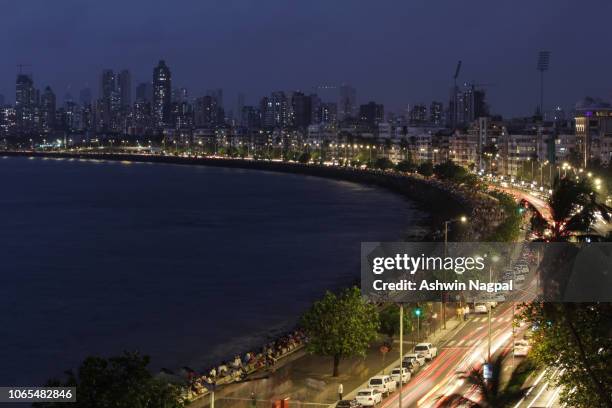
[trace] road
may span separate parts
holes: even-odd
[[[530,203],[542,216],[546,220],[552,224],[552,220],[550,207],[547,201],[528,192],[517,188],[504,187],[494,184],[489,184],[489,187],[495,189],[502,191],[511,195],[518,201],[524,200]],[[607,222],[601,218],[598,218],[596,222],[591,225],[591,229],[596,233],[602,236],[606,235],[612,231],[612,224]]]
[[[439,349],[438,357],[418,372],[402,389],[402,407],[440,407],[449,406],[445,399],[452,394],[459,393],[475,401],[479,399],[478,392],[465,383],[462,376],[473,367],[477,367],[486,361],[488,352],[488,318],[486,314],[472,314],[468,322],[443,343],[438,345]],[[491,322],[491,353],[511,347],[513,334],[512,327],[514,308],[512,303],[506,301],[493,310]],[[397,392],[383,402],[382,407],[399,407],[399,393]]]
[[[532,377],[528,383],[528,388],[525,395],[513,408],[556,408],[561,406],[561,402],[559,399],[560,387],[555,387],[551,386],[550,381],[546,375],[551,374],[551,378],[553,378],[557,375],[562,373],[559,368],[546,368]]]

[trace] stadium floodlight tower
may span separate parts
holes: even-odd
[[[543,82],[544,76],[544,72],[548,70],[549,67],[550,53],[549,51],[540,51],[538,55],[538,59],[537,70],[540,71],[540,101],[539,108],[540,114],[544,119],[544,109],[543,104],[544,86]]]

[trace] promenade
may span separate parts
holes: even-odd
[[[245,408],[254,406],[251,398],[255,397],[257,407],[271,407],[275,400],[289,398],[291,407],[333,407],[338,399],[337,391],[339,384],[343,384],[346,398],[353,398],[358,390],[364,387],[370,377],[383,373],[389,373],[392,368],[399,366],[399,340],[395,337],[392,350],[383,357],[379,349],[384,339],[382,337],[369,350],[365,358],[356,357],[343,359],[340,364],[340,375],[336,378],[332,377],[332,358],[306,354],[303,350],[289,357],[273,372],[268,371],[255,373],[244,382],[231,384],[219,388],[215,394],[215,408],[227,408],[232,407]],[[448,320],[446,330],[439,327],[421,328],[425,332],[429,331],[429,335],[421,334],[421,341],[439,344],[456,334],[466,323],[453,317]],[[210,407],[211,395],[206,396],[192,403],[188,407],[199,408]],[[407,335],[404,340],[404,353],[410,352],[416,342],[414,336]],[[452,310],[447,308],[449,315],[453,315]],[[425,370],[425,365],[416,375]]]

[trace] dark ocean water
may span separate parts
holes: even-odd
[[[152,368],[189,366],[201,369],[237,352],[254,347],[295,324],[300,314],[327,288],[338,288],[359,278],[359,242],[398,239],[424,216],[407,200],[375,188],[350,183],[295,175],[190,166],[89,162],[74,160],[0,158],[0,386],[42,384],[48,377],[59,376],[91,353],[107,356],[126,350],[138,350],[152,356]]]

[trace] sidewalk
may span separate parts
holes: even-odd
[[[291,407],[333,407],[338,399],[338,385],[342,382],[345,393],[344,398],[353,398],[357,391],[365,386],[370,377],[384,372],[389,373],[391,369],[400,365],[399,340],[395,339],[393,349],[383,358],[379,350],[381,341],[375,343],[368,352],[365,358],[347,358],[340,362],[340,374],[337,378],[332,377],[332,358],[298,353],[273,373],[257,373],[247,382],[233,384],[220,388],[215,394],[215,408],[225,408],[234,407],[243,408],[252,407],[252,392],[257,400],[257,407],[269,408],[273,400],[290,397]],[[447,329],[440,329],[420,340],[438,345],[446,338],[454,333],[463,323],[454,317],[447,320]],[[188,406],[197,408],[209,406],[210,398],[206,397]],[[410,352],[414,344],[413,339],[404,339],[404,353]]]

